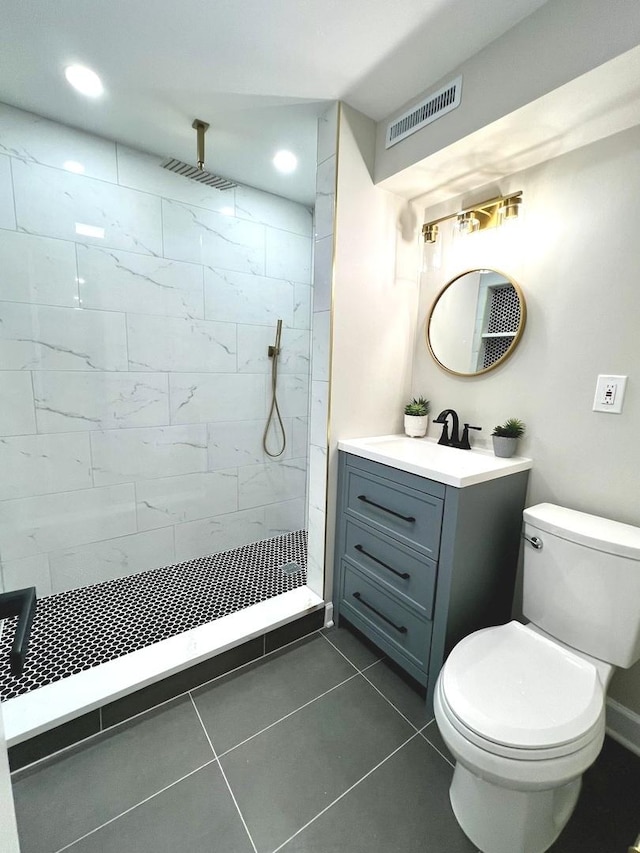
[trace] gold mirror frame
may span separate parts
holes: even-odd
[[[425,336],[428,349],[435,362],[444,370],[452,375],[463,377],[474,377],[483,375],[495,369],[506,361],[514,352],[522,336],[526,323],[526,304],[522,290],[516,282],[509,276],[497,269],[477,268],[464,271],[449,281],[438,294],[431,307],[425,326]],[[507,350],[494,362],[486,368],[472,372],[463,372],[457,371],[445,365],[436,355],[431,345],[430,332],[434,312],[440,300],[449,289],[463,277],[473,273],[482,273],[483,271],[496,273],[504,278],[514,289],[518,298],[520,310],[520,323],[511,343]]]

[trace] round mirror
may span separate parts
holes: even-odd
[[[438,295],[431,309],[426,326],[426,337],[429,350],[438,364],[448,372],[463,376],[479,375],[494,369],[512,354],[523,332],[526,319],[526,306],[522,292],[515,282],[496,270],[478,269],[468,271],[451,280]]]

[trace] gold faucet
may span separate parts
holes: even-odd
[[[640,853],[640,835],[638,835],[634,845],[628,848],[628,853]]]

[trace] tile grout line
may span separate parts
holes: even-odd
[[[257,853],[257,849],[245,820],[222,765],[207,731],[191,692],[189,692],[189,698],[203,730],[214,756],[217,765],[220,771],[247,835],[254,852]]]
[[[339,649],[325,634],[323,634],[321,630],[318,632],[331,646],[335,650],[349,663],[359,672],[363,671],[352,661],[348,658],[346,654]],[[367,669],[382,660],[382,658],[380,658],[368,665],[363,669]]]
[[[272,853],[279,853],[284,847],[313,823],[348,794],[362,782],[390,759],[398,752],[418,736],[419,732],[417,730],[405,741],[398,746],[387,756],[372,768],[317,814],[301,827],[281,844],[272,851]]]
[[[414,729],[416,733],[420,733],[420,729],[407,717],[403,714],[393,702],[374,684],[369,680],[363,672],[360,673],[367,683],[390,705],[410,726]]]
[[[223,757],[257,737],[300,711],[309,706],[330,693],[346,684],[357,677],[361,673],[355,672],[355,673],[317,696],[286,714],[228,749],[219,756]]]
[[[451,767],[455,769],[455,764],[434,745],[429,739],[425,733],[425,730],[431,725],[435,723],[435,717],[425,726],[420,731],[421,736]]]
[[[61,853],[71,848],[79,842],[92,835],[117,820],[158,796],[203,769],[215,762],[215,758],[213,758],[166,786],[155,792],[137,803],[105,821],[98,826],[55,851],[55,853]]]

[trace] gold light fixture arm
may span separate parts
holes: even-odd
[[[192,126],[197,132],[197,163],[198,169],[202,171],[204,170],[205,153],[205,134],[210,125],[202,120],[195,119],[192,124]]]
[[[487,200],[424,224],[422,230],[424,242],[432,243],[436,241],[438,233],[438,226],[442,223],[454,219],[462,220],[471,218],[478,223],[473,230],[483,230],[497,226],[503,218],[515,218],[518,214],[518,208],[522,200],[523,191],[518,191],[505,196],[500,196]]]

